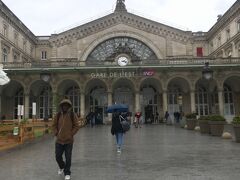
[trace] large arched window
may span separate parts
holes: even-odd
[[[158,58],[157,57],[153,51],[146,45],[142,42],[136,39],[128,37],[114,37],[116,38],[109,39],[103,42],[96,47],[87,58],[87,63],[91,63],[105,61],[114,61],[114,60],[118,55],[123,53],[128,55],[131,59],[132,61],[151,60],[155,60]]]
[[[39,118],[44,119],[49,119],[47,118],[52,117],[52,98],[51,87],[49,86],[45,86],[41,92],[39,98],[39,106],[38,104],[39,110]]]
[[[79,88],[76,87],[76,86],[72,86],[74,87],[70,87],[66,92],[66,95],[70,100],[72,102],[73,110],[75,113],[80,114],[80,99],[79,92]]]
[[[98,124],[102,124],[104,120],[104,118],[108,115],[106,114],[107,102],[107,94],[106,89],[101,86],[95,86],[95,87],[91,89],[90,94],[90,110],[95,113],[95,123]]]
[[[141,108],[140,110],[145,118],[146,119],[144,119],[146,123],[155,122],[156,124],[157,120],[153,115],[157,115],[156,114],[158,110],[157,97],[157,92],[155,88],[151,85],[145,85],[141,88],[140,99]]]
[[[234,106],[233,97],[233,93],[231,88],[225,84],[224,87],[224,114],[227,115],[234,115]]]
[[[209,115],[209,99],[207,91],[204,87],[198,87],[196,92],[195,95],[196,109],[196,113],[201,116]]]
[[[132,92],[130,88],[128,87],[117,87],[119,88],[115,89],[114,94],[114,99],[113,103],[128,104],[128,105],[133,104],[134,101]]]
[[[169,85],[168,92],[168,110],[170,114],[173,114],[174,112],[178,112],[182,111],[181,107],[178,100],[179,100],[180,97],[182,97],[182,92],[180,87],[176,85],[171,85],[170,87]]]

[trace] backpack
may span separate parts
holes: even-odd
[[[119,117],[120,123],[124,132],[131,130],[130,129],[130,125],[129,121],[124,118],[123,116],[119,115]]]

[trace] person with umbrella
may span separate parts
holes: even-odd
[[[121,152],[123,141],[123,136],[124,132],[123,128],[121,124],[121,118],[125,119],[124,118],[121,114],[123,112],[128,112],[128,106],[123,104],[115,104],[113,105],[108,107],[107,110],[108,113],[113,113],[112,117],[112,121],[111,134],[116,136],[117,151],[118,153],[122,153]]]
[[[120,112],[116,112],[118,111],[114,112],[113,111],[112,122],[111,133],[113,136],[114,134],[116,138],[117,150],[118,153],[121,153],[121,149],[123,142],[123,136],[124,132],[122,126],[120,122],[120,116],[121,116]]]

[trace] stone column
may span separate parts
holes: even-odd
[[[232,57],[238,57],[237,50],[234,42],[230,43],[232,44]]]
[[[191,113],[196,113],[195,99],[195,90],[191,90],[190,94],[191,106]]]
[[[135,92],[135,112],[137,112],[141,111],[140,106],[140,96],[139,92]]]
[[[28,119],[29,117],[29,95],[27,92],[24,96],[24,118]]]
[[[56,92],[53,92],[53,96],[52,94],[53,98],[52,96],[53,100],[52,111],[53,118],[56,114],[57,112],[57,108],[59,101],[58,103],[57,94]]]
[[[85,116],[85,92],[80,92],[80,114],[81,118],[84,118]]]
[[[224,107],[223,94],[223,90],[221,89],[219,90],[218,91],[218,96],[219,110],[220,115],[222,115],[223,117],[224,113]]]
[[[108,106],[111,106],[112,104],[112,98],[113,100],[112,96],[112,92],[108,92]],[[111,122],[112,120],[112,113],[108,113],[108,122]],[[105,123],[106,123],[106,122],[105,121]]]
[[[167,96],[167,91],[165,91],[167,90],[163,91],[163,113],[165,114],[166,111],[168,111],[168,107]]]

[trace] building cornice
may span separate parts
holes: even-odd
[[[229,22],[233,22],[231,21],[238,16],[239,16],[240,12],[240,1],[238,0],[227,10],[227,11],[215,24],[208,32],[207,34],[207,38],[210,39],[215,36],[216,32],[217,34],[220,29],[221,31],[221,28],[226,27],[226,24],[231,23]]]
[[[69,30],[61,33],[59,34],[53,34],[50,38],[50,42],[51,42],[57,46],[62,46],[70,43],[75,39],[81,39],[96,33],[104,30],[110,28],[119,24],[123,24],[143,31],[163,37],[184,43],[187,43],[191,38],[192,40],[192,32],[188,31],[184,31],[165,25],[145,18],[126,12],[116,12],[118,13],[113,13],[85,24]]]
[[[4,20],[10,24],[18,31],[25,35],[25,37],[29,39],[29,40],[33,42],[31,43],[36,43],[37,41],[36,37],[23,23],[7,6],[0,0],[0,14]]]
[[[23,57],[25,57],[30,60],[31,60],[34,58],[32,57],[28,54],[22,50],[22,49],[17,46],[12,42],[7,39],[6,37],[2,36],[2,34],[0,34],[0,38],[3,40],[0,41],[2,45],[3,44],[4,44],[10,48],[12,48],[19,53],[21,53]]]

